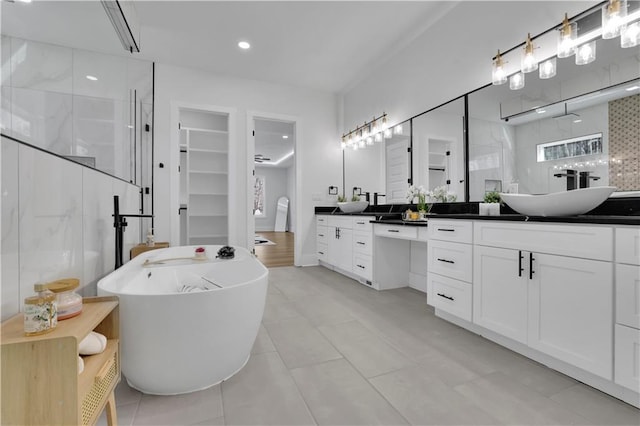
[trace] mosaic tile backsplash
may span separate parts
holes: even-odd
[[[621,191],[640,190],[640,94],[627,97],[609,102],[609,179],[610,185],[615,186]]]

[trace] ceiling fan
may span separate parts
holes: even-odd
[[[257,163],[261,163],[265,161],[270,161],[271,159],[267,157],[266,157],[262,154],[255,154],[254,157],[254,162]]]

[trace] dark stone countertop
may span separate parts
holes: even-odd
[[[501,216],[482,216],[478,214],[478,202],[440,203],[434,204],[432,210],[432,218],[449,219],[514,221],[558,223],[605,224],[614,225],[627,225],[640,226],[640,197],[632,197],[628,198],[611,198],[595,209],[583,215],[547,217],[537,216],[527,216],[519,214],[506,205],[501,205]],[[426,226],[428,222],[420,221],[401,221],[402,213],[408,209],[416,210],[416,205],[400,204],[388,204],[384,205],[370,206],[362,213],[348,214],[343,213],[335,206],[315,207],[315,214],[358,216],[371,216],[371,222],[376,223],[410,226]]]

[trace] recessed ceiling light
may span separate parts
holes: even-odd
[[[89,80],[93,81],[97,81],[98,79],[98,78],[92,75],[86,75],[86,78]]]
[[[640,89],[640,86],[635,85],[635,86],[630,87],[625,89],[627,91],[632,91],[638,89]]]
[[[282,138],[284,139],[288,139],[289,136],[287,135],[283,135]]]
[[[250,48],[251,46],[249,42],[245,41],[240,41],[238,44],[238,45],[240,48],[245,50]]]

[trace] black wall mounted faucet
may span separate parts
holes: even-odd
[[[152,218],[154,215],[128,214],[120,214],[119,209],[119,196],[114,194],[114,211],[113,218],[114,216],[115,239],[115,269],[117,269],[123,265],[123,235],[127,224],[126,217],[147,218]]]

